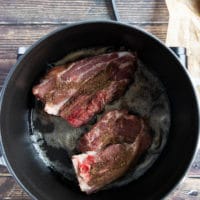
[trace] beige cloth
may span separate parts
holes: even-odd
[[[166,43],[169,46],[179,46],[186,47],[187,49],[188,61],[190,74],[191,74],[196,84],[200,89],[200,0],[166,0],[167,5],[169,12],[169,21],[167,34]]]

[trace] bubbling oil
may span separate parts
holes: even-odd
[[[132,168],[122,177],[106,186],[104,189],[108,189],[112,187],[118,187],[126,184],[142,176],[152,165],[156,160],[162,151],[166,143],[170,127],[170,107],[168,98],[164,86],[157,76],[142,63],[142,61],[138,60],[138,67],[134,75],[134,81],[129,86],[124,95],[110,104],[106,105],[104,111],[97,115],[86,125],[79,128],[73,128],[62,118],[46,114],[43,110],[43,105],[39,102],[35,100],[35,105],[30,112],[31,136],[32,143],[38,155],[47,167],[48,167],[66,179],[74,183],[77,183],[75,173],[71,161],[71,156],[76,153],[75,148],[78,140],[84,133],[88,132],[96,121],[107,111],[115,109],[127,109],[130,113],[138,115],[147,119],[151,128],[153,137],[153,141],[151,146],[145,154],[139,161],[137,165]],[[113,51],[113,48],[109,47],[104,47],[102,48],[93,48],[80,50],[69,54],[59,61],[53,65],[61,65],[84,57],[91,56]]]

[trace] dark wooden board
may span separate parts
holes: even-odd
[[[57,24],[66,23],[83,20],[100,19],[112,19],[113,15],[110,0],[88,0],[84,1],[78,0],[57,1],[51,0],[27,0],[29,1],[21,0],[7,0],[5,1],[1,1],[0,10],[0,24]],[[162,0],[136,0],[132,1],[122,0],[117,0],[116,4],[120,14],[122,21],[126,21],[134,23],[166,23],[168,20],[168,14],[166,8],[165,2]]]

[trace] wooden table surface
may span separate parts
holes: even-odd
[[[11,67],[16,61],[16,53],[19,46],[28,46],[32,44],[42,36],[66,24],[69,24],[78,21],[100,19],[113,19],[113,15],[110,0],[56,0],[26,0],[0,0],[0,87],[1,87]],[[130,23],[130,24],[138,26],[154,34],[163,41],[165,40],[168,22],[168,12],[164,0],[117,0],[116,2],[122,22]],[[195,160],[182,182],[164,199],[166,200],[183,200],[187,199],[196,200],[200,200],[200,151],[197,155]],[[4,166],[0,166],[0,199],[27,200],[31,198],[23,191]]]

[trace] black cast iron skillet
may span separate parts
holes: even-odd
[[[9,74],[2,91],[2,95],[0,105],[0,124],[1,136],[3,151],[3,155],[10,171],[24,189],[29,193],[32,198],[41,200],[70,199],[74,200],[95,199],[122,199],[153,200],[160,199],[171,191],[184,175],[189,166],[194,155],[198,140],[199,128],[199,114],[196,95],[190,79],[186,71],[173,52],[169,49],[157,39],[151,35],[134,27],[115,22],[107,21],[97,21],[93,22],[85,22],[67,26],[48,35],[41,39],[28,50],[25,55],[20,58]],[[49,171],[49,170],[38,157],[31,143],[28,116],[28,112],[31,107],[31,91],[34,81],[38,79],[43,71],[47,63],[52,63],[60,59],[67,53],[78,49],[99,46],[110,46],[124,46],[129,49],[137,51],[140,59],[151,69],[154,71],[163,83],[166,89],[169,98],[171,110],[171,124],[169,136],[166,146],[158,159],[150,169],[141,177],[126,186],[101,192],[88,196],[75,189],[70,185],[64,183]]]

